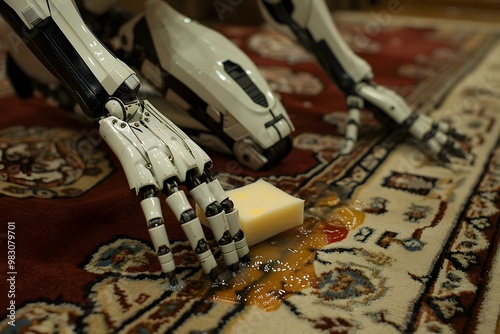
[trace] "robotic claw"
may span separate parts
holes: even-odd
[[[191,196],[204,211],[229,269],[237,271],[240,262],[249,260],[249,250],[239,224],[238,211],[210,171],[212,160],[197,144],[149,102],[138,98],[140,83],[135,72],[112,54],[89,30],[72,0],[1,0],[0,13],[42,63],[73,96],[87,116],[99,119],[100,133],[120,160],[130,186],[142,200],[141,205],[148,224],[149,232],[163,270],[172,284],[176,284],[173,256],[161,212],[161,206],[156,194],[160,191],[166,195],[166,202],[179,221],[206,274],[214,280],[218,279],[217,265],[203,233],[200,223],[184,192],[177,189],[180,184],[186,185]],[[219,35],[177,13],[161,0],[148,0],[144,14],[124,23],[119,30],[120,42],[115,47],[131,65],[165,97],[177,103],[198,129],[220,138],[211,142],[234,153],[243,164],[255,169],[268,166],[284,157],[291,148],[290,136],[293,126],[285,111],[249,59]],[[423,143],[432,155],[447,162],[451,156],[465,157],[455,140],[465,140],[464,135],[442,123],[435,123],[424,115],[413,114],[403,98],[391,91],[373,83],[370,65],[351,52],[332,23],[327,6],[321,0],[260,0],[259,4],[264,16],[280,30],[294,38],[314,54],[320,64],[346,96],[349,109],[345,153],[350,153],[356,141],[360,110],[368,108],[382,118],[389,119],[392,127],[402,127]],[[82,0],[82,5],[90,12],[103,13],[110,9],[116,0]]]
[[[275,25],[279,30],[295,39],[314,54],[318,62],[332,80],[343,92],[347,98],[348,114],[344,153],[350,153],[357,139],[360,111],[365,108],[369,109],[392,128],[404,128],[414,137],[423,143],[430,154],[440,160],[449,162],[451,156],[466,158],[455,140],[466,140],[465,135],[443,123],[435,123],[425,115],[413,114],[410,108],[404,99],[394,92],[374,83],[371,67],[351,50],[343,40],[340,34],[333,24],[328,8],[323,1],[309,0],[305,1],[297,0],[263,0],[259,2],[265,17]]]

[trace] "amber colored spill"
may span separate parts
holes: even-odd
[[[356,228],[362,224],[364,220],[365,215],[363,211],[358,210],[352,207],[343,207],[334,210],[328,220],[328,223],[334,226],[343,227],[347,228],[348,230],[352,230]]]
[[[256,305],[263,310],[270,311],[277,310],[284,299],[318,283],[318,278],[314,271],[315,251],[331,243],[340,241],[347,237],[349,229],[362,223],[365,214],[353,208],[343,207],[333,211],[332,219],[324,221],[309,219],[299,226],[251,247],[252,261],[224,283],[216,286],[204,287],[191,285],[188,289],[190,293],[220,301],[250,305]]]

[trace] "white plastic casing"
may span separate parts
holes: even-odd
[[[9,6],[13,8],[24,22],[28,28],[33,29],[41,20],[51,17],[81,56],[81,57],[93,74],[102,85],[109,95],[113,94],[134,72],[126,65],[109,52],[107,48],[98,40],[85,24],[72,0],[4,0]]]
[[[151,0],[145,3],[145,15],[162,68],[179,80],[208,104],[210,110],[206,110],[215,120],[223,118],[222,126],[225,133],[235,141],[239,141],[246,137],[250,137],[263,148],[268,148],[277,143],[280,139],[288,136],[293,130],[293,125],[281,103],[276,99],[268,85],[253,62],[237,47],[224,36],[180,14],[163,1]],[[268,103],[267,107],[256,104],[248,95],[226,72],[222,63],[228,59],[240,66],[264,95]],[[121,34],[127,36],[128,40],[133,41],[132,27],[139,17],[122,28]],[[264,125],[274,119],[270,109],[275,116],[283,115],[284,119],[275,124],[281,133],[278,133],[275,127],[268,127]],[[132,42],[124,46],[125,50],[132,51]],[[150,68],[153,80],[156,69]]]
[[[303,29],[308,31],[316,41],[324,40],[332,51],[338,61],[346,72],[354,82],[359,82],[373,77],[372,71],[369,64],[354,53],[346,43],[338,30],[335,26],[332,19],[331,13],[324,1],[312,0],[290,0],[294,9],[292,15],[293,20]],[[272,4],[278,4],[282,0],[259,0],[259,6],[265,19],[273,25],[276,29],[294,39],[296,39],[295,35],[288,26],[275,21],[265,8],[265,5],[261,2],[266,2]]]

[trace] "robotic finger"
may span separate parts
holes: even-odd
[[[199,219],[196,215],[194,210],[191,206],[185,194],[177,188],[176,183],[168,183],[162,191],[168,196],[166,201],[180,223],[182,228],[199,260],[204,272],[210,277],[213,282],[218,280],[217,264],[204,235]]]
[[[408,120],[405,125],[409,126],[409,132],[418,140],[423,143],[430,155],[445,163],[451,162],[451,158],[455,157],[463,159],[467,159],[467,156],[460,147],[457,142],[460,141],[464,141],[468,138],[456,129],[449,127],[446,123],[432,121],[428,116],[421,114],[416,114]]]
[[[238,211],[220,184],[219,180],[215,179],[212,173],[207,168],[203,176],[204,179],[217,201],[221,206],[228,224],[230,234],[235,244],[237,255],[241,262],[249,262],[250,258],[249,249],[244,233],[240,227]]]
[[[239,262],[238,255],[235,248],[235,244],[229,229],[229,226],[224,212],[220,203],[216,200],[207,183],[201,181],[197,176],[192,173],[188,174],[188,187],[191,195],[199,206],[203,211],[214,235],[228,267],[233,272],[238,271],[239,267]]]
[[[141,202],[141,207],[145,216],[148,226],[148,231],[158,257],[162,270],[168,278],[172,286],[178,285],[178,281],[175,274],[175,265],[173,257],[172,250],[165,227],[159,198],[155,196],[154,188],[150,188],[143,191],[143,195],[144,199]]]
[[[357,141],[358,137],[358,133],[360,121],[360,115],[361,111],[364,107],[364,102],[360,97],[356,96],[348,96],[347,99],[348,112],[348,116],[346,122],[346,128],[345,139],[346,141],[341,153],[344,154],[350,154],[352,151]]]
[[[411,111],[409,106],[401,96],[390,90],[381,86],[370,83],[362,83],[357,86],[357,91],[371,110],[382,117],[388,119],[388,126],[395,129],[399,127],[405,129],[424,146],[424,151],[434,158],[438,160],[446,163],[450,162],[450,157],[466,158],[465,154],[459,146],[457,142],[467,140],[467,137],[458,130],[447,125],[441,122],[435,122],[425,114],[416,113]]]

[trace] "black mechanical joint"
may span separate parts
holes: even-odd
[[[181,214],[180,221],[181,224],[184,224],[189,222],[195,219],[196,218],[196,214],[194,210],[193,209],[189,209]]]
[[[212,217],[222,212],[222,208],[220,204],[216,202],[213,203],[207,206],[206,211],[205,213],[206,217]]]
[[[163,220],[160,218],[154,218],[156,219],[151,219],[148,223],[149,230],[150,229],[155,228],[164,224]]]
[[[159,247],[157,252],[158,256],[160,256],[168,254],[171,252],[171,249],[165,245],[163,245]]]
[[[200,239],[195,249],[195,253],[197,254],[201,254],[209,250],[207,242],[203,239]]]

